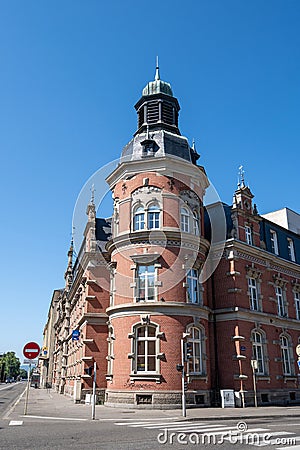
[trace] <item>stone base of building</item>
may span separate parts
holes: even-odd
[[[275,390],[257,391],[257,402],[258,406],[277,406],[300,405],[300,393],[298,389],[290,389],[288,390]],[[245,403],[246,407],[255,405],[254,400],[254,391],[247,391],[245,394]]]
[[[181,392],[177,391],[116,391],[106,390],[104,405],[110,407],[124,407],[138,409],[180,409],[182,406],[182,401]],[[186,392],[186,403],[187,407],[206,407],[211,406],[210,401],[210,391],[195,391],[191,392]]]

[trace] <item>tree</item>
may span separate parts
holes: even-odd
[[[24,369],[20,369],[20,371],[19,375],[21,379],[27,379],[28,374],[26,370]]]
[[[16,379],[20,373],[20,362],[19,358],[16,357],[15,352],[6,352],[8,353],[2,355],[0,359],[0,368],[1,366],[0,373],[1,381],[3,381],[7,378],[12,378]]]

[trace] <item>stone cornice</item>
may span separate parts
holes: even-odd
[[[272,326],[277,327],[286,327],[289,329],[294,329],[299,331],[300,325],[300,321],[295,319],[289,318],[283,318],[273,314],[256,311],[249,310],[242,308],[234,307],[232,308],[226,308],[215,310],[215,316],[217,322],[222,322],[240,320],[254,323],[258,322],[264,325]],[[271,318],[272,322],[269,322]]]
[[[228,251],[233,250],[233,259],[243,259],[263,266],[267,269],[272,270],[286,274],[291,276],[295,278],[300,278],[300,265],[291,261],[286,260],[278,256],[258,247],[248,245],[242,241],[235,239],[230,239],[226,241],[225,248],[225,257],[229,257],[226,254],[226,249],[228,253]]]
[[[140,302],[138,303],[128,303],[109,307],[106,311],[108,315],[110,320],[114,318],[120,317],[131,316],[139,316],[142,314],[149,314],[166,316],[195,316],[207,320],[210,313],[210,309],[205,306],[191,304],[187,303],[171,302]]]

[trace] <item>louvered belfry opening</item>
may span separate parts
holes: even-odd
[[[156,129],[158,128],[167,129],[176,133],[176,134],[180,134],[178,128],[178,116],[179,106],[177,100],[173,98],[171,101],[166,99],[161,96],[157,96],[157,98],[153,98],[145,101],[138,102],[138,132],[144,131],[144,127],[148,126]]]

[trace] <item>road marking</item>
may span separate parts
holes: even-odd
[[[45,416],[27,415],[21,415],[21,417],[28,418],[44,419],[51,420],[64,420],[69,421],[67,420],[74,421],[86,421],[89,419],[81,418],[71,418],[59,417]]]
[[[19,426],[23,424],[23,421],[20,421],[12,420],[9,422],[9,426]]]
[[[15,407],[20,401],[23,395],[25,394],[27,387],[25,387],[24,391],[21,393],[19,397],[11,407],[8,411],[3,417],[4,420],[7,420]]]

